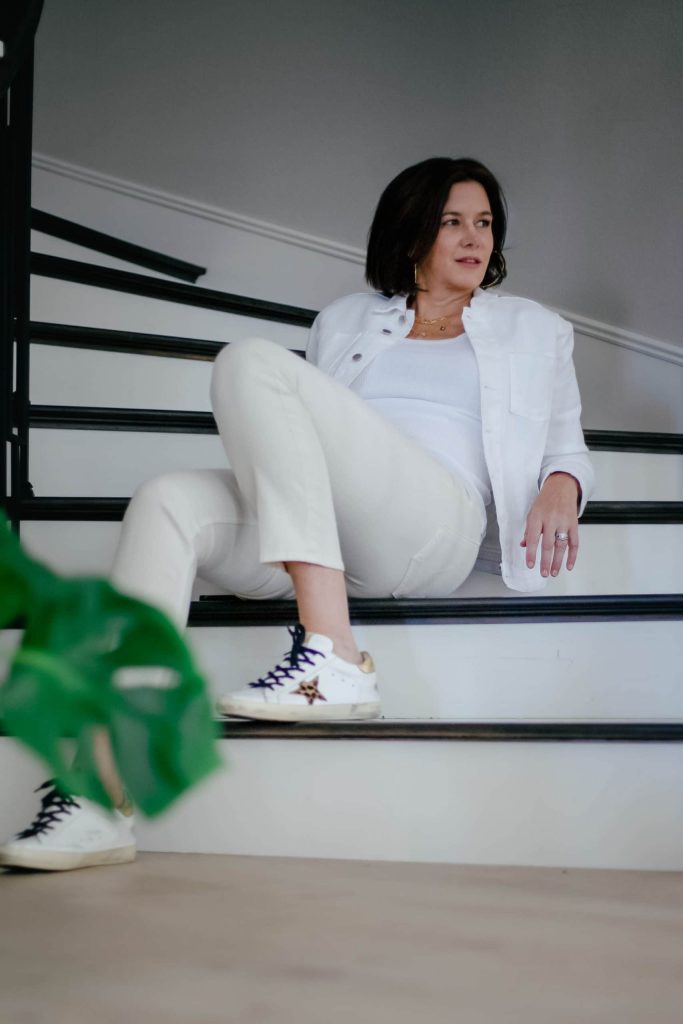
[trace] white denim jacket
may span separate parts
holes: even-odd
[[[529,592],[548,583],[540,574],[540,546],[534,569],[527,568],[525,550],[519,546],[525,531],[527,515],[545,480],[552,472],[561,471],[574,475],[582,489],[578,515],[582,514],[593,487],[594,477],[580,423],[581,405],[572,357],[573,333],[572,324],[532,300],[502,295],[478,288],[463,314],[463,324],[473,346],[479,369],[484,452],[492,486],[493,502],[488,511],[488,526],[476,568],[501,573],[508,588]],[[357,293],[338,299],[320,312],[311,328],[306,353],[307,360],[347,386],[382,351],[411,332],[415,312],[407,308],[405,295],[389,299],[378,293]]]

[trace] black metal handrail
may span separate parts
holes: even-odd
[[[31,225],[32,229],[48,235],[131,263],[193,283],[206,272],[206,268],[155,251],[90,228],[72,221],[34,208],[31,212]]]

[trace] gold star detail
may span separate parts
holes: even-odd
[[[327,699],[320,693],[318,686],[320,679],[316,678],[306,682],[302,682],[297,689],[291,691],[291,693],[301,695],[305,697],[309,706],[313,704],[316,699],[326,702]]]

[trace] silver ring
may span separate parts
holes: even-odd
[[[566,542],[568,539],[568,535],[566,532],[562,532],[556,531],[555,536],[556,541]]]

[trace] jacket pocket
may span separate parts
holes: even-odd
[[[542,421],[549,419],[551,410],[556,367],[556,357],[543,353],[509,353],[510,391],[510,411],[514,414],[535,420]]]

